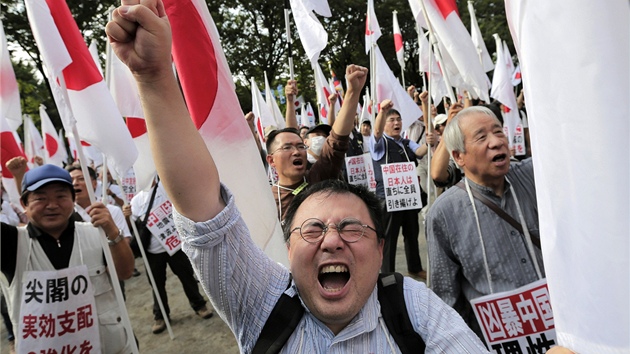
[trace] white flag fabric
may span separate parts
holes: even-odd
[[[265,85],[265,93],[266,103],[273,116],[275,124],[278,129],[282,129],[286,127],[285,120],[280,110],[271,88],[269,84],[266,72],[264,73]]]
[[[44,57],[44,62],[53,79],[59,78],[58,72],[50,70],[58,60],[57,55],[69,54],[72,62],[63,68],[62,75],[69,102],[81,139],[88,142],[106,155],[114,177],[124,176],[137,158],[137,150],[106,85],[92,58],[68,7],[64,0],[25,0],[28,16],[39,50],[50,54]],[[51,87],[57,85],[59,80],[50,80]],[[58,38],[47,41],[55,32]],[[61,48],[53,48],[54,45],[61,45]]]
[[[394,104],[393,108],[397,110],[400,114],[402,119],[402,126],[401,131],[405,130],[415,121],[423,115],[421,110],[398,81],[387,64],[379,48],[375,46],[376,68],[376,103],[378,104],[386,99],[390,99]]]
[[[489,89],[485,72],[478,59],[477,51],[468,32],[462,22],[458,14],[455,0],[409,0],[410,3],[424,1],[427,15],[440,44],[442,58],[447,64],[451,60],[456,67],[462,81],[462,85],[457,83],[457,78],[452,75],[448,75],[452,80],[451,84],[462,89],[467,89],[474,97],[478,97],[485,101],[489,101],[488,90]],[[416,9],[419,7],[417,4],[411,7]],[[414,13],[414,17],[420,17]]]
[[[260,141],[264,145],[266,140],[265,138],[264,129],[271,126],[275,126],[276,123],[272,113],[264,100],[260,91],[253,77],[252,77],[250,81],[251,85],[252,103],[252,112],[255,117],[255,123],[259,137]]]
[[[494,68],[494,64],[487,49],[482,35],[477,21],[474,7],[472,1],[468,1],[468,9],[470,16],[470,20],[471,26],[470,33],[472,41],[477,51],[478,56],[484,70],[486,72],[492,71]]]
[[[59,136],[54,126],[43,105],[40,105],[39,111],[41,122],[41,129],[43,137],[45,150],[45,157],[44,159],[46,163],[53,164],[62,167],[67,158],[67,152],[61,136]]]
[[[19,89],[8,50],[6,37],[4,32],[2,20],[0,18],[0,73],[2,73],[0,76],[0,116],[6,119],[10,127],[15,130],[22,124],[22,118]]]
[[[23,115],[24,122],[23,126],[24,130],[24,147],[25,153],[29,162],[33,163],[36,156],[44,159],[44,143],[42,137],[40,133],[33,122],[30,115]]]
[[[513,69],[513,64],[509,53],[505,51],[507,47],[503,43],[498,34],[494,34],[497,50],[497,59],[494,72],[491,93],[491,97],[497,100],[508,108],[504,112],[504,126],[507,126],[510,145],[511,147],[516,127],[520,120],[517,107],[516,98],[513,90],[513,86],[511,80]]]
[[[330,103],[328,97],[335,91],[329,87],[328,81],[324,75],[322,69],[317,61],[311,61],[311,65],[314,72],[314,76],[316,85],[316,91],[317,95],[318,105],[320,109],[319,114],[320,123],[328,124],[328,114],[330,111]]]
[[[315,118],[314,111],[312,107],[310,102],[307,102],[305,106],[303,108],[302,121],[304,126],[312,127],[315,126]]]
[[[404,70],[405,66],[404,59],[404,51],[403,40],[402,36],[397,17],[397,13],[395,10],[393,13],[393,33],[395,49],[396,54],[400,67]]]
[[[523,75],[534,163],[541,242],[557,336],[560,344],[578,353],[630,353],[630,228],[628,220],[630,204],[629,116],[630,78],[630,7],[628,1],[608,1],[604,3],[590,0],[564,1],[530,0],[509,0],[505,2],[509,26],[517,51]]]
[[[122,116],[125,117],[127,127],[138,151],[138,157],[133,166],[135,177],[137,191],[146,190],[150,189],[157,173],[147,133],[145,118],[141,104],[136,82],[129,68],[110,50],[106,59],[106,64],[109,69],[109,88],[113,98]]]
[[[312,1],[310,0],[290,0],[292,12],[301,42],[309,60],[317,60],[321,51],[326,47],[328,41],[328,37],[327,33],[315,15],[313,11],[317,12],[320,15],[327,17],[331,16],[327,0]]]
[[[263,251],[273,259],[287,265],[288,259],[277,214],[277,209],[267,181],[267,175],[261,163],[259,153],[235,93],[235,86],[223,51],[217,29],[208,10],[207,4],[202,0],[165,0],[164,4],[173,33],[173,56],[189,111],[195,124],[212,154],[222,181],[232,190],[239,209],[252,234],[252,238]]]
[[[365,43],[366,55],[370,50],[375,44],[382,34],[374,9],[374,0],[368,0],[367,5],[366,25],[365,34]]]
[[[91,55],[97,68],[101,74],[104,77],[100,58],[98,53],[98,49],[96,40],[92,40],[88,48]]]
[[[428,79],[432,86],[431,89],[431,97],[436,106],[444,97],[448,97],[449,93],[441,71],[430,45],[426,37],[419,27],[418,39],[419,63],[419,70],[428,74]],[[423,88],[428,91],[428,87]],[[429,67],[429,62],[431,63]]]

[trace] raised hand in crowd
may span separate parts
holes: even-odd
[[[180,89],[172,71],[171,50],[172,36],[163,3],[159,0],[146,1],[125,1],[124,5],[114,10],[112,19],[105,28],[114,52],[131,70],[136,80],[145,112],[148,130],[157,169],[174,207],[182,214],[194,220],[207,220],[215,216],[226,205],[220,195],[219,176],[213,160],[205,144],[191,120]]]
[[[345,76],[347,84],[347,89],[344,98],[344,103],[335,121],[332,126],[332,130],[338,135],[342,136],[346,136],[350,134],[354,126],[354,118],[356,114],[357,105],[368,75],[368,69],[364,67],[352,64],[347,66]]]
[[[23,177],[27,170],[28,170],[26,157],[18,156],[8,160],[5,164],[5,166],[13,176],[18,191],[21,191],[21,188]]]

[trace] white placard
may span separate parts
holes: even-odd
[[[404,210],[421,209],[422,205],[419,183],[414,162],[400,162],[381,165],[383,180],[383,184],[387,208],[387,212],[391,212]]]
[[[481,328],[489,350],[498,353],[543,353],[557,344],[554,321],[546,279],[542,279],[511,291],[492,294],[472,300],[471,304]]]
[[[22,283],[22,295],[20,307],[19,330],[16,334],[17,342],[17,352],[22,353],[101,353],[99,329],[99,324],[92,285],[89,276],[87,266],[81,265],[60,270],[50,271],[28,271],[24,273]]]
[[[151,212],[147,218],[146,226],[159,241],[169,255],[172,255],[178,251],[181,247],[181,241],[177,232],[173,218],[173,213],[172,215],[173,208],[171,202],[167,200],[165,201],[151,210]]]

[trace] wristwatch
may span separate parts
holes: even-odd
[[[110,247],[115,245],[122,241],[123,239],[124,238],[122,229],[119,229],[118,235],[114,240],[108,239],[108,243]]]

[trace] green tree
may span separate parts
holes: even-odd
[[[39,117],[39,103],[44,104],[53,123],[57,128],[61,128],[61,123],[44,70],[42,59],[31,31],[23,0],[3,0],[0,6],[0,14],[12,57],[15,58],[17,52],[31,60],[14,59],[13,64],[20,89],[22,108],[24,114],[30,114],[38,125]],[[118,5],[118,0],[85,1],[68,0],[67,3],[81,32],[88,43],[93,39],[97,40],[100,54],[105,52],[106,38],[104,30],[108,17],[108,7]]]

